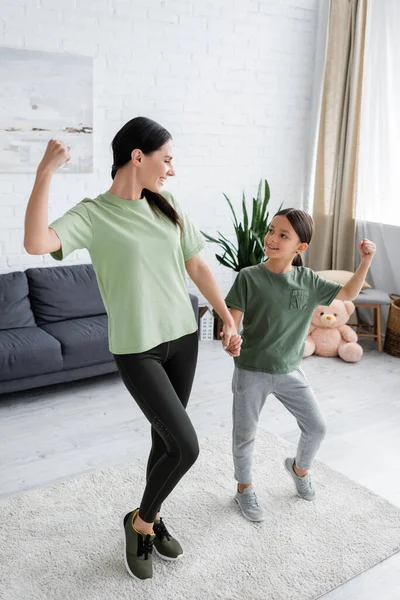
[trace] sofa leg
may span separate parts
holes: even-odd
[[[381,305],[377,305],[376,309],[377,329],[376,329],[378,345],[378,351],[381,352],[383,351],[382,332],[382,326],[381,309]]]

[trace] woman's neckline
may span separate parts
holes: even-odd
[[[109,191],[107,191],[102,194],[107,200],[111,201],[120,205],[129,206],[137,206],[145,202],[147,202],[146,198],[144,197],[140,199],[132,200],[124,199],[117,196]]]

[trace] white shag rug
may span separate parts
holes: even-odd
[[[141,460],[89,474],[42,489],[19,494],[0,503],[0,599],[8,600],[314,600],[400,550],[400,509],[321,463],[316,463],[313,472],[318,497],[312,504],[295,496],[293,483],[283,466],[283,459],[294,451],[287,442],[259,429],[255,459],[255,470],[258,493],[266,507],[267,521],[256,525],[243,519],[234,500],[235,484],[232,477],[231,440],[226,434],[202,440],[200,458],[174,491],[164,506],[163,514],[168,527],[182,543],[186,555],[177,563],[167,563],[154,556],[154,579],[141,583],[128,576],[124,567],[122,538],[119,523],[120,514],[137,506],[143,486],[145,461]]]

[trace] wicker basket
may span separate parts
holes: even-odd
[[[384,351],[393,356],[400,358],[400,295],[396,294],[389,294],[392,301],[390,306],[384,345]]]

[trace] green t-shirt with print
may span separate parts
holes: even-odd
[[[244,313],[241,352],[239,357],[235,358],[235,363],[238,367],[248,370],[270,373],[289,373],[297,368],[302,358],[306,339],[313,312],[318,305],[328,305],[332,303],[342,286],[320,277],[311,269],[304,267],[293,267],[289,273],[277,274],[266,268],[265,262],[255,266],[244,268],[239,272],[233,285],[226,298],[227,305]]]
[[[132,201],[124,200],[107,192],[94,199],[85,199],[50,225],[60,239],[62,247],[59,251],[52,253],[53,258],[61,260],[77,249],[86,248],[89,252],[108,316],[109,348],[113,354],[139,353],[196,331],[197,325],[187,289],[185,263],[199,252],[205,245],[205,240],[169,192],[162,192],[164,196],[177,211],[183,221],[183,231],[166,218],[155,213],[145,198]]]

